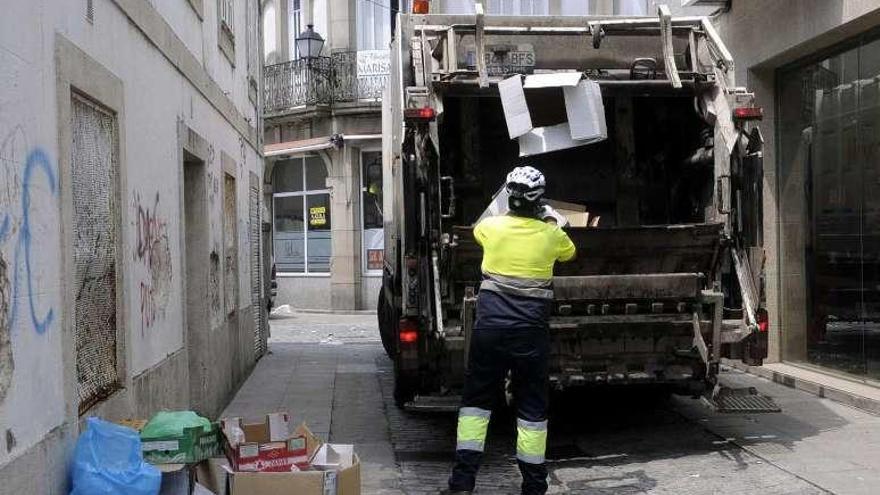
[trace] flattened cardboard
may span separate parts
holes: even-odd
[[[503,184],[493,197],[491,203],[473,225],[477,224],[485,218],[493,216],[505,215],[509,209],[508,201],[509,197],[509,193]]]
[[[531,117],[527,105],[520,76],[517,75],[503,80],[498,83],[499,92],[510,138],[514,139],[530,131],[533,127]]]
[[[599,85],[595,81],[583,80],[575,86],[563,88],[566,111],[572,139],[576,141],[598,142],[607,138],[607,131],[604,106]]]
[[[563,226],[566,224],[572,227],[588,227],[589,214],[586,210],[585,206],[579,204],[553,200],[545,200],[545,203],[553,209],[558,214],[562,216],[564,220],[560,222],[557,217],[557,224]]]
[[[313,457],[311,463],[314,468],[322,470],[334,470],[343,469],[349,467],[353,464],[354,454],[354,446],[350,444],[336,444],[324,443],[318,450]]]
[[[230,470],[228,459],[222,458],[210,458],[195,466],[195,478],[197,482],[210,492],[217,495],[228,495],[226,487],[227,481],[227,474]]]
[[[555,125],[536,128],[518,138],[520,151],[519,156],[527,156],[566,149],[590,143],[575,141],[571,139],[571,133],[569,123],[563,123]]]
[[[581,72],[555,72],[553,73],[547,73],[530,75],[526,76],[523,88],[527,89],[557,87],[572,87],[578,85],[583,76]]]

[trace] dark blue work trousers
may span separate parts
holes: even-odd
[[[511,328],[489,328],[483,327],[474,329],[471,341],[468,366],[462,400],[462,408],[477,408],[488,411],[496,408],[498,398],[502,396],[504,381],[509,370],[512,376],[512,390],[519,422],[536,423],[543,422],[546,430],[546,419],[548,388],[548,370],[549,336],[547,327]],[[455,465],[449,481],[450,490],[469,491],[474,489],[476,475],[482,459],[482,451],[457,448]],[[537,462],[524,462],[518,455],[518,464],[523,478],[522,494],[544,494],[547,490],[547,470],[542,458]]]

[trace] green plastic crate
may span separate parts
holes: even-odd
[[[182,436],[171,436],[152,438],[141,437],[143,457],[146,461],[155,464],[184,463],[196,463],[211,457],[219,456],[222,452],[218,425],[214,422],[210,432],[205,432],[203,427],[199,426],[184,429]]]

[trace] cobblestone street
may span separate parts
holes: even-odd
[[[548,454],[552,493],[603,494],[765,494],[872,493],[880,481],[879,417],[737,372],[727,372],[724,380],[755,386],[776,398],[784,413],[764,415],[717,415],[695,400],[680,397],[650,400],[628,394],[567,394],[553,397]],[[292,318],[273,319],[269,355],[264,358],[223,414],[253,416],[282,409],[292,413],[294,424],[305,420],[316,434],[338,443],[354,443],[361,459],[364,494],[434,494],[445,487],[454,448],[455,415],[404,412],[394,407],[392,362],[383,353],[372,315],[296,314]],[[513,456],[514,429],[512,415],[501,413],[493,418],[485,463],[479,477],[477,494],[518,493],[519,476]],[[851,441],[860,438],[857,448]]]

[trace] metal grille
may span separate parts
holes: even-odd
[[[735,388],[722,387],[715,392],[711,398],[703,398],[720,413],[759,413],[780,412],[781,409],[770,396],[764,395],[758,392],[754,387]]]
[[[386,50],[367,50],[363,51],[336,51],[329,57],[322,57],[308,60],[302,59],[266,66],[264,70],[264,108],[267,115],[275,115],[297,108],[315,105],[329,105],[335,102],[364,102],[380,100],[390,72],[390,52]]]
[[[256,174],[250,172],[249,183],[249,233],[250,255],[251,285],[251,297],[255,328],[254,341],[254,350],[257,357],[262,356],[266,349],[264,326],[265,322],[265,313],[262,301],[262,272],[260,235],[261,231],[261,223],[259,179]]]
[[[267,113],[279,112],[303,106],[331,104],[332,97],[331,62],[330,57],[320,57],[311,60],[299,59],[273,65],[267,66],[264,73],[265,109]]]
[[[238,245],[236,223],[237,218],[236,181],[232,176],[225,174],[224,187],[224,230],[225,248],[224,253],[225,257],[224,264],[225,307],[228,314],[235,312],[238,304],[238,253],[237,249]]]
[[[75,330],[77,385],[80,414],[119,388],[117,369],[116,231],[116,176],[118,147],[115,115],[73,93],[71,101],[72,150],[71,155],[71,181],[73,204],[73,239],[76,295],[75,302]]]

